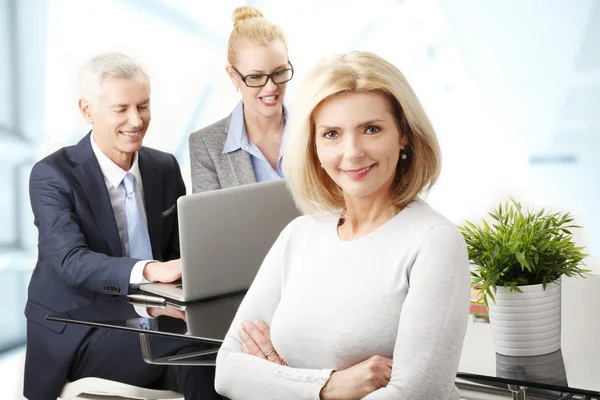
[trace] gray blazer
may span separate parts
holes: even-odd
[[[190,163],[191,169],[192,189],[194,193],[246,184],[257,183],[250,154],[241,149],[225,154],[223,152],[232,115],[229,116],[213,124],[192,133],[189,138]]]

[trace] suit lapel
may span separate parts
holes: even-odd
[[[147,154],[142,147],[138,152],[140,173],[142,177],[146,213],[147,217],[148,227],[153,255],[156,260],[162,261],[162,253],[161,249],[163,222],[162,213],[162,198],[163,191],[161,175],[157,170],[148,153]]]
[[[229,158],[233,176],[235,176],[238,183],[240,185],[256,183],[256,178],[252,163],[250,154],[240,149],[233,152],[227,154],[228,159]]]
[[[231,170],[231,176],[234,177],[235,182],[230,186],[256,183],[256,177],[253,168],[250,154],[240,148],[236,150],[223,155],[228,159]],[[235,111],[235,109],[229,116],[226,122],[224,131],[219,133],[223,135],[222,141],[224,147],[228,139],[229,131]],[[240,123],[243,123],[243,115],[242,120]],[[221,151],[224,149],[218,149]]]
[[[85,194],[98,225],[114,257],[122,257],[123,253],[112,207],[104,179],[101,172],[98,162],[92,150],[89,134],[78,143],[75,155],[74,160],[78,165],[73,170],[75,177],[82,188]]]

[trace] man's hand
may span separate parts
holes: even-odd
[[[167,316],[184,320],[187,323],[186,315],[184,311],[179,310],[172,307],[148,307],[147,311],[149,316],[154,317],[163,316]]]
[[[242,326],[239,330],[239,335],[243,342],[242,345],[242,350],[245,354],[249,354],[269,361],[281,365],[287,365],[286,363],[275,350],[270,337],[270,327],[263,321],[258,320],[254,322],[250,321],[243,321]]]
[[[149,262],[144,268],[143,275],[146,280],[153,282],[170,283],[181,279],[181,259],[177,259],[166,262]]]
[[[382,356],[376,355],[347,369],[340,371],[334,371],[325,386],[321,389],[320,398],[324,400],[334,399],[337,400],[347,400],[360,399],[380,388],[387,386],[391,378],[392,366],[392,360]]]

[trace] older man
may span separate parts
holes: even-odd
[[[38,261],[31,280],[25,313],[27,318],[27,349],[24,394],[29,399],[56,399],[66,379],[73,380],[88,376],[110,379],[141,386],[174,390],[183,393],[186,398],[218,398],[213,389],[214,370],[210,368],[167,367],[144,364],[137,335],[48,322],[45,315],[91,304],[110,294],[127,295],[131,286],[144,282],[171,282],[181,278],[176,202],[186,191],[177,161],[173,155],[141,146],[151,119],[149,78],[140,64],[125,55],[110,52],[91,59],[81,68],[79,109],[93,129],[76,145],[63,148],[40,161],[33,167],[30,179],[30,197],[38,233]],[[155,353],[179,352],[182,343],[160,340]]]

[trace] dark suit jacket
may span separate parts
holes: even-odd
[[[56,399],[66,378],[73,356],[91,328],[45,321],[46,314],[82,307],[113,295],[124,295],[128,294],[130,273],[137,260],[123,256],[122,248],[106,185],[97,160],[93,152],[89,133],[76,145],[63,148],[35,164],[30,175],[30,198],[38,233],[38,261],[30,282],[25,314],[27,319],[27,347],[25,369],[24,396],[30,399]],[[138,151],[140,172],[143,180],[145,205],[154,260],[163,261],[179,258],[179,243],[176,206],[177,198],[185,194],[185,187],[177,161],[172,155],[144,147]]]

